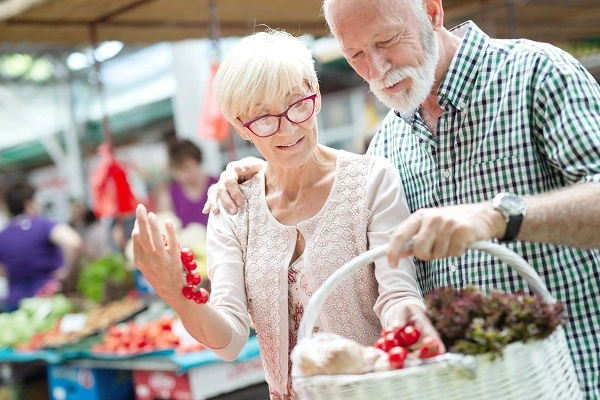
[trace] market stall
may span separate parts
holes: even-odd
[[[214,399],[227,393],[237,392],[237,399],[252,398],[259,392],[267,395],[262,365],[256,338],[253,334],[235,362],[225,362],[196,342],[187,334],[180,321],[164,303],[157,299],[144,299],[128,297],[89,311],[86,318],[82,318],[80,313],[66,313],[54,319],[53,328],[35,333],[22,333],[25,328],[13,324],[14,329],[3,329],[17,334],[12,337],[19,343],[0,350],[0,369],[4,384],[13,384],[12,397],[29,398],[25,394],[18,395],[22,369],[47,368],[48,396],[58,400],[83,399],[111,400],[126,399]],[[22,308],[12,313],[3,314],[5,318],[25,318],[31,304],[51,317],[61,312],[57,308],[47,311],[50,303],[65,307],[65,298],[59,296],[51,299],[28,299]],[[40,317],[39,311],[33,311],[35,319]],[[96,329],[90,328],[90,324],[100,327]],[[24,339],[15,339],[21,333]]]
[[[18,309],[0,315],[0,400],[43,399],[69,400],[170,399],[174,400],[245,399],[268,398],[268,393],[257,340],[253,329],[247,343],[235,362],[225,362],[197,341],[187,332],[177,314],[157,296],[134,265],[131,242],[123,252],[85,261],[77,279],[74,292],[46,297],[23,298]],[[187,251],[197,270],[198,286],[209,290],[210,286],[206,273],[206,258],[204,244],[205,230],[196,223],[182,229],[174,215],[160,214],[160,218],[169,218],[176,224],[179,242]],[[35,395],[29,391],[32,378],[44,378],[44,384]]]

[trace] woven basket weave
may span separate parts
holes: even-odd
[[[475,356],[465,356],[454,354],[443,355],[418,366],[397,370],[356,375],[324,375],[307,377],[300,375],[293,369],[293,385],[299,399],[354,400],[418,399],[441,400],[497,399],[510,400],[545,399],[553,400],[578,399],[582,397],[563,329],[559,327],[547,339],[525,343],[519,342],[512,343],[503,350],[503,356],[494,360],[487,354]],[[358,269],[385,255],[388,245],[368,251],[352,260],[332,274],[314,294],[306,308],[299,332],[299,340],[310,338],[320,309],[328,296],[341,281]],[[541,296],[549,304],[556,302],[534,269],[521,257],[502,246],[488,242],[476,242],[469,248],[488,252],[514,268],[518,274],[526,280],[533,291]]]

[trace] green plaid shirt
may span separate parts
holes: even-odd
[[[499,192],[506,191],[521,195],[537,194],[579,182],[600,182],[600,88],[586,70],[568,54],[550,45],[526,40],[492,40],[470,21],[468,27],[462,42],[440,86],[437,99],[444,112],[437,122],[438,134],[430,132],[417,110],[413,116],[401,116],[391,110],[370,146],[368,153],[387,157],[397,166],[411,212],[423,208],[489,201]],[[517,241],[507,246],[522,256],[538,271],[552,294],[566,305],[570,316],[566,331],[579,379],[588,398],[600,399],[600,251],[584,251],[573,248]],[[425,294],[435,287],[475,285],[486,290],[494,288],[512,292],[529,287],[509,267],[486,253],[469,251],[461,257],[425,262],[416,260],[420,283]]]

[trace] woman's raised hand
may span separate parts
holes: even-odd
[[[166,232],[164,238],[156,215],[152,212],[148,213],[145,207],[139,203],[136,210],[136,221],[132,233],[134,260],[135,265],[141,272],[159,296],[169,303],[183,299],[181,290],[186,283],[182,270],[179,247],[174,225],[171,220],[165,223]]]

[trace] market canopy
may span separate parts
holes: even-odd
[[[96,25],[98,41],[116,40],[129,44],[138,44],[210,37],[211,10],[209,0],[5,0],[0,2],[0,41],[6,43],[41,43],[63,45],[74,45],[89,44],[89,28]],[[241,36],[254,32],[256,25],[264,24],[272,28],[280,28],[296,34],[310,33],[320,36],[328,34],[321,14],[319,0],[214,0],[221,36]]]
[[[90,43],[90,28],[96,26],[98,41],[115,40],[130,44],[138,44],[208,37],[210,32],[211,15],[210,0],[0,0],[0,44],[40,43],[52,45],[84,45]],[[446,28],[468,19],[472,19],[492,36],[504,38],[521,37],[554,43],[574,42],[600,38],[600,8],[598,0],[444,0]],[[320,10],[321,0],[212,0],[215,5],[221,36],[239,36],[251,33],[262,25],[283,29],[298,35],[306,33],[324,37],[328,32]]]

